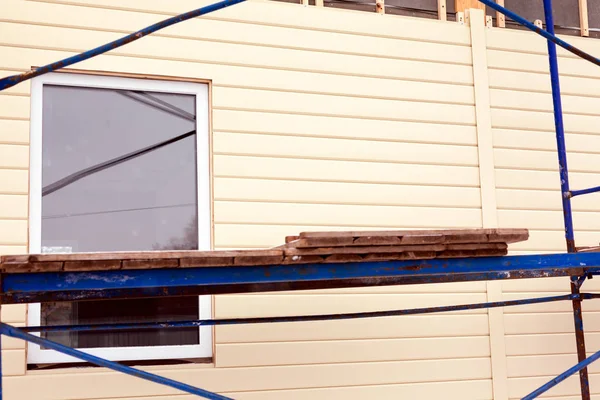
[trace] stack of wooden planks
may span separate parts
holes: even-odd
[[[315,232],[304,232],[296,236],[288,236],[284,245],[264,250],[216,251],[173,251],[117,252],[59,254],[36,254],[5,256],[0,257],[0,271],[5,273],[119,270],[169,268],[246,266],[259,265],[271,266],[291,264],[318,263],[334,263],[451,258],[485,257],[502,256],[507,254],[508,244],[527,240],[529,235],[526,229],[465,229],[463,230],[423,230]]]

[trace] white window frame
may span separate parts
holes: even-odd
[[[43,86],[47,84],[91,88],[105,88],[149,91],[182,94],[196,95],[196,115],[198,198],[198,242],[200,250],[211,250],[211,215],[209,109],[209,88],[207,83],[203,83],[129,78],[113,76],[88,75],[76,73],[49,73],[32,79],[31,84],[30,162],[29,246],[29,253],[41,253],[42,157]],[[213,356],[213,347],[212,326],[199,327],[200,337],[200,345],[87,348],[77,350],[114,361],[161,360],[174,359],[207,358]],[[29,364],[62,363],[81,362],[81,360],[29,343],[27,360]],[[212,296],[199,296],[199,319],[210,319],[212,314]],[[41,303],[29,304],[27,322],[29,327],[41,325]],[[40,336],[40,332],[33,335]]]

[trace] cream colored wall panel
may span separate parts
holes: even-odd
[[[308,399],[315,400],[347,399],[351,400],[381,398],[398,398],[402,399],[425,398],[429,399],[440,398],[447,400],[465,400],[465,393],[469,393],[469,398],[478,399],[492,399],[491,380],[477,380],[446,382],[406,384],[398,385],[356,386],[324,388],[250,392],[236,392],[228,393],[229,396],[237,400],[279,400],[283,398],[287,400],[304,400]],[[196,400],[195,396],[170,396],[160,397],[160,400]],[[154,398],[122,398],[118,400],[157,400]],[[115,400],[106,398],[101,400]]]
[[[201,17],[205,19],[252,22],[267,25],[286,26],[336,32],[343,32],[362,35],[414,39],[430,42],[455,43],[469,46],[470,42],[469,31],[467,27],[452,23],[440,23],[436,21],[418,18],[402,18],[402,24],[398,24],[398,17],[355,12],[336,9],[320,8],[306,8],[293,4],[267,1],[261,2],[244,3],[221,10],[217,13]],[[165,3],[159,0],[148,0],[140,8],[138,4],[116,4],[111,0],[73,0],[69,3],[83,5],[171,15],[179,14],[205,5],[212,4],[209,0],[199,2],[192,0],[181,0],[176,3]]]
[[[560,230],[564,228],[563,216],[562,212],[549,211],[517,210],[498,210],[499,226],[503,228],[523,228],[537,230]],[[573,212],[573,221],[578,230],[598,231],[600,228],[600,214],[592,212]]]
[[[549,112],[541,112],[499,109],[492,109],[492,121],[493,127],[498,128],[550,131],[554,131],[554,124],[553,113]],[[600,116],[580,115],[564,114],[564,124],[566,132],[575,133],[600,134],[600,129],[598,123]]]
[[[512,89],[520,91],[525,91],[551,93],[551,85],[549,73],[535,72],[537,73],[519,71],[505,70],[490,68],[488,71],[490,83],[490,87],[502,89]],[[561,94],[599,97],[598,87],[599,83],[597,79],[591,78],[566,76],[560,75]]]
[[[154,36],[173,36],[216,41],[237,42],[252,45],[256,44],[290,48],[304,48],[314,50],[344,53],[365,54],[384,57],[405,58],[453,63],[471,64],[470,48],[463,46],[455,46],[423,41],[350,34],[325,32],[318,30],[296,29],[279,26],[271,26],[259,24],[240,23],[203,18],[198,18],[173,26],[164,31],[157,32]],[[3,20],[31,24],[44,24],[121,32],[133,32],[141,27],[151,25],[159,21],[159,17],[153,14],[124,12],[112,9],[96,9],[44,3],[24,3],[20,1],[8,1],[3,11]]]
[[[510,170],[506,169],[496,169],[496,180],[498,188],[531,190],[531,189],[554,190],[560,187],[560,177],[558,171],[533,171],[514,169]],[[570,183],[572,188],[584,188],[598,186],[598,174],[590,173],[579,173],[575,172],[569,174]]]
[[[439,124],[400,121],[368,120],[357,118],[348,118],[272,113],[253,112],[230,110],[213,110],[213,130],[220,131],[306,136],[328,137],[346,139],[380,140],[390,141],[447,144],[477,145],[475,126],[451,125],[444,125],[442,130]],[[294,79],[289,75],[290,71],[285,71],[287,79]],[[380,80],[387,86],[392,80]],[[472,95],[472,88],[465,87]],[[272,75],[272,70],[267,72]],[[328,81],[336,76],[331,76]]]
[[[551,132],[514,130],[493,129],[494,139],[494,148],[508,148],[538,150],[543,150],[556,152],[556,141],[555,132]],[[565,136],[566,147],[569,155],[575,152],[592,153],[600,153],[600,136],[587,134],[571,134],[567,133]]]
[[[232,178],[215,178],[214,191],[215,200],[267,201],[309,203],[384,205],[399,205],[478,208],[482,205],[478,188],[439,187],[433,186],[416,186],[346,183],[248,179]]]
[[[562,211],[562,197],[559,187],[558,190],[551,191],[547,190],[529,190],[497,189],[498,207],[502,209],[542,210],[547,210]],[[590,194],[585,196],[578,197],[572,201],[572,208],[576,211],[600,211],[600,204],[598,204],[599,195]],[[600,182],[600,173],[598,176]]]
[[[0,194],[0,218],[19,219],[27,218],[28,214],[28,208],[29,204],[27,195],[6,195]]]
[[[523,150],[509,149],[495,149],[494,154],[495,166],[501,168],[524,169],[541,170],[558,171],[558,158],[556,152],[546,151]],[[600,154],[573,153],[569,153],[569,171],[578,172],[600,172]]]
[[[387,227],[409,227],[413,226],[424,227],[481,227],[481,214],[479,209],[439,208],[428,207],[366,206],[313,204],[294,204],[246,202],[216,201],[214,205],[214,220],[215,224],[224,223],[252,223],[297,225],[301,224],[316,225],[376,226]],[[587,226],[591,225],[588,220]]]
[[[507,335],[526,334],[540,334],[563,333],[569,333],[574,334],[574,325],[572,312],[567,313],[552,313],[530,314],[505,314],[505,331]],[[595,312],[593,313],[589,312],[584,315],[585,328],[587,332],[600,331],[600,313]],[[569,292],[570,290],[564,291]]]
[[[9,144],[29,144],[29,121],[22,120],[0,119],[0,143]]]
[[[508,380],[509,394],[511,399],[519,399],[540,387],[555,377],[555,375],[542,377],[512,378]],[[563,400],[567,396],[579,394],[579,397],[581,397],[579,377],[575,374],[548,391],[549,392],[543,393],[550,399],[556,396]],[[600,375],[596,374],[590,374],[590,388],[598,387],[600,383]]]
[[[553,277],[549,278],[530,279],[516,280],[506,280],[502,281],[502,288],[503,292],[528,292],[536,291],[570,292],[570,282],[569,277]],[[585,286],[593,283],[593,279],[585,282]],[[587,290],[587,287],[583,290]]]
[[[2,376],[16,376],[25,375],[26,369],[26,359],[25,350],[23,349],[18,350],[14,349],[7,349],[2,351]]]
[[[210,79],[218,86],[238,87],[333,94],[366,97],[454,103],[461,104],[473,104],[473,89],[469,86],[392,79],[372,78],[362,76],[338,75],[325,72],[321,73],[294,71],[290,69],[278,70],[278,69],[207,63],[119,56],[120,57],[95,57],[77,65],[77,68],[122,73],[144,74],[203,79]],[[345,133],[356,132],[363,124],[369,124],[373,132],[355,133],[359,135],[380,135],[391,138],[392,134],[385,134],[382,130],[390,131],[389,125],[396,126],[396,135],[400,140],[404,137],[418,137],[422,130],[428,132],[426,137],[433,137],[444,142],[452,142],[454,135],[458,135],[456,140],[462,140],[465,131],[475,132],[473,127],[446,127],[442,136],[437,125],[387,121],[373,122],[366,121],[360,124],[360,120],[354,120],[358,127],[345,125]],[[71,56],[71,52],[5,47],[0,46],[0,51],[7,56],[3,61],[14,66],[26,66],[35,60],[38,66]],[[335,123],[319,121],[315,121],[311,130],[330,130]],[[398,132],[405,127],[417,132]],[[13,88],[27,87],[27,81]],[[226,111],[214,112],[215,117]],[[474,144],[473,139],[467,139],[469,144]],[[262,123],[264,129],[271,125]]]
[[[274,296],[266,295],[228,295],[215,297],[215,318],[234,318],[309,315],[380,311],[461,304],[480,303],[487,301],[485,294],[471,293],[463,294],[445,294],[441,297],[437,294],[388,294],[314,295]],[[487,314],[486,309],[452,312],[456,314]]]
[[[566,301],[562,301],[534,304],[529,304],[507,307],[503,310],[505,314],[547,313],[565,313],[572,312],[572,302],[567,300]],[[503,293],[503,300],[512,300],[562,295],[569,294],[570,292],[569,288],[565,288],[557,292],[541,292],[537,291],[516,293]],[[582,302],[582,308],[584,313],[600,311],[600,301],[591,300]],[[583,291],[587,292],[591,290],[591,286],[584,286]]]
[[[0,119],[28,119],[30,112],[30,101],[29,97],[25,96],[13,95],[8,95],[0,94]]]
[[[12,95],[20,95],[29,96],[30,92],[30,81],[26,81],[17,85],[2,91],[3,94]],[[2,60],[0,60],[0,78],[8,77],[9,76],[19,74],[25,71],[27,69],[19,70],[14,70],[2,69]],[[0,129],[0,139],[2,133],[2,129]]]
[[[496,29],[486,30],[488,48],[493,49],[501,49],[518,52],[530,53],[534,53],[547,56],[547,51],[546,41],[541,37],[535,33],[529,31],[515,30],[505,31]],[[582,38],[570,35],[557,35],[558,37],[579,48],[587,52],[596,53],[600,52],[600,45],[595,41],[588,38]],[[577,59],[577,56],[557,45],[557,56]]]
[[[551,334],[529,335],[512,335],[506,336],[506,343],[507,355],[512,356],[540,355],[553,354],[574,354],[576,351],[576,344],[574,334]],[[598,349],[600,346],[600,333],[594,332],[587,332],[585,336],[586,342],[586,346],[590,349]]]
[[[220,326],[216,328],[216,335],[215,339],[217,343],[242,343],[304,341],[335,340],[353,339],[360,338],[364,340],[369,339],[444,337],[469,336],[487,336],[489,332],[488,317],[484,314],[455,315],[446,313],[445,315],[413,316],[407,316],[384,318],[375,318],[368,320],[350,320],[288,323],[258,324],[242,326]]]
[[[26,321],[27,309],[27,304],[13,304],[11,305],[3,305],[1,308],[1,318],[2,322],[9,323],[17,323]]]
[[[528,92],[498,89],[490,89],[490,99],[492,107],[522,110],[553,112],[553,105],[551,93],[544,93]],[[600,97],[586,97],[563,94],[561,96],[563,113],[568,114],[598,115],[600,106]],[[593,81],[593,86],[600,90],[600,79]]]
[[[547,55],[540,55],[528,53],[522,53],[488,49],[488,64],[490,68],[530,72],[535,72],[549,74]],[[559,58],[558,62],[561,75],[580,77],[600,78],[600,72],[595,65],[584,60],[568,58]]]
[[[26,220],[4,220],[0,219],[0,243],[7,245],[19,245],[27,243],[27,237],[28,232]]]
[[[530,230],[530,235],[528,241],[510,244],[509,249],[514,250],[537,250],[559,252],[565,252],[566,248],[565,233],[563,229],[559,229],[554,231],[542,231]],[[579,246],[597,246],[600,241],[600,233],[595,231],[577,231],[575,234],[576,241]]]
[[[23,254],[27,252],[27,246],[25,245],[20,246],[16,245],[0,245],[0,255],[10,255]]]
[[[406,163],[413,164],[433,164],[471,166],[478,166],[477,151],[475,147],[467,146],[444,146],[429,144],[386,142],[378,141],[354,140],[268,135],[244,134],[219,132],[213,134],[213,150],[214,154],[267,156],[274,157],[287,157],[309,159],[321,159],[353,161]]]
[[[346,74],[399,78],[428,81],[431,77],[442,78],[446,83],[472,84],[471,67],[466,65],[427,63],[418,61],[367,57],[363,56],[320,52],[316,53],[312,51],[247,45],[222,42],[214,42],[162,37],[149,35],[142,40],[133,42],[124,47],[112,50],[110,55],[124,55],[148,58],[159,58],[183,61],[267,67],[311,71],[322,71]],[[4,37],[3,44],[8,46],[27,47],[34,47],[42,49],[80,52],[120,38],[123,34],[87,30],[7,23],[1,23],[0,28],[0,37]]]
[[[529,356],[513,356],[507,358],[507,368],[509,377],[549,376],[554,375],[558,375],[577,364],[577,354],[572,354],[551,355]],[[600,364],[593,363],[588,366],[588,373],[600,373]],[[592,355],[594,353],[589,353],[588,357]]]
[[[214,160],[214,175],[222,177],[244,177],[274,179],[370,183],[385,183],[479,187],[478,168],[474,167],[465,167],[426,165],[414,165],[391,163],[376,163],[324,160],[293,159],[289,158],[235,156],[215,155]]]
[[[0,168],[28,168],[29,164],[29,147],[24,145],[0,144]]]
[[[249,391],[363,385],[370,385],[486,379],[490,377],[491,372],[488,358],[470,358],[472,359],[412,361],[295,366],[285,366],[246,368],[220,368],[156,369],[157,373],[172,379],[184,381],[189,384],[211,391]],[[84,398],[89,395],[91,387],[96,398],[109,397],[124,397],[175,394],[175,390],[123,374],[103,372],[81,373],[74,379],[73,373],[49,373],[30,374],[26,379],[12,380],[5,389],[5,393],[8,397],[19,394],[24,398],[40,400],[72,400]]]
[[[212,104],[215,108],[282,112],[298,114],[309,114],[396,120],[405,120],[409,121],[447,123],[463,125],[475,125],[475,114],[473,106],[393,100],[340,96],[333,98],[326,95],[284,92],[268,90],[257,90],[222,87],[214,87]]]
[[[489,338],[483,337],[420,339],[359,340],[315,342],[265,343],[255,344],[225,344],[217,346],[216,367],[234,367],[272,365],[311,364],[380,361],[443,359],[457,358],[488,357],[490,353]]]
[[[28,177],[28,170],[0,169],[0,193],[7,194],[27,194],[29,186]]]

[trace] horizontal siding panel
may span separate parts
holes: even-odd
[[[304,114],[325,115],[411,121],[446,123],[465,125],[475,125],[475,106],[426,103],[407,101],[341,96],[331,97],[326,95],[245,89],[222,87],[213,87],[213,106],[217,109],[229,109],[250,110]]]
[[[554,131],[554,124],[553,113],[549,112],[542,112],[515,110],[492,108],[492,126],[496,128],[517,129],[549,131]],[[576,133],[600,134],[600,127],[598,123],[600,116],[564,114],[564,125],[567,132]]]
[[[0,168],[28,168],[29,164],[29,147],[24,145],[0,144]]]
[[[517,356],[507,357],[507,372],[509,378],[516,377],[525,377],[558,375],[570,368],[578,363],[576,353],[572,354],[547,355],[533,356]],[[600,364],[593,363],[588,366],[588,373],[592,374],[600,372]],[[588,353],[588,357],[594,353]]]
[[[490,89],[490,99],[491,107],[524,110],[553,112],[553,103],[551,93],[541,93],[494,89]],[[575,114],[598,115],[600,106],[600,97],[586,97],[561,94],[563,114]],[[596,80],[593,85],[600,88],[600,80]]]
[[[272,69],[267,66],[259,67],[219,64],[198,61],[190,62],[183,61],[120,56],[108,57],[99,56],[85,61],[77,68],[123,73],[148,74],[201,79],[211,79],[215,86],[221,86],[319,93],[339,95],[463,104],[474,104],[473,87],[448,84],[371,77],[334,74],[324,70],[320,72],[305,72],[288,69]],[[5,47],[0,46],[0,51],[9,59],[1,61],[16,67],[26,65],[36,59],[38,66],[71,56],[72,52]],[[447,128],[448,135],[452,135],[453,128]],[[16,86],[27,85],[27,81]],[[352,131],[352,126],[346,128]]]
[[[513,130],[493,129],[494,148],[507,148],[551,151],[556,153],[556,139],[555,132]],[[565,136],[566,147],[570,156],[573,152],[593,153],[600,153],[600,136],[587,134],[571,134],[567,133]]]
[[[496,187],[508,189],[523,189],[528,190],[532,189],[555,190],[560,187],[560,177],[558,171],[533,171],[513,169],[512,170],[496,169]],[[572,188],[584,188],[597,186],[600,180],[598,174],[590,173],[579,173],[575,172],[569,174],[570,183]]]
[[[357,118],[318,116],[240,111],[236,110],[218,110],[213,110],[213,130],[220,131],[256,133],[288,135],[326,137],[346,139],[357,139],[373,141],[378,140],[386,141],[446,144],[477,145],[476,130],[475,126],[447,125],[441,126],[437,124],[400,121],[368,120]],[[326,78],[327,82],[336,76],[332,76]],[[383,81],[386,86],[393,81]],[[287,75],[287,81],[292,77]],[[472,92],[472,88],[467,89]]]
[[[500,168],[517,169],[543,170],[558,171],[558,158],[556,152],[546,151],[523,150],[507,149],[494,149],[494,155],[495,165]],[[600,154],[569,153],[569,171],[578,172],[600,172]]]
[[[506,348],[507,356],[543,355],[554,354],[571,354],[576,352],[576,340],[574,334],[542,334],[538,335],[510,335],[505,338]],[[586,342],[586,346],[591,349],[596,349],[600,348],[600,333],[594,332],[587,332],[585,336]]]
[[[214,185],[214,196],[216,200],[267,201],[307,203],[346,204],[379,205],[398,205],[478,208],[482,205],[479,188],[441,187],[431,186],[413,186],[397,185],[321,182],[227,178],[215,178]],[[3,200],[0,195],[0,205]]]
[[[508,382],[509,396],[511,400],[516,398],[520,399],[548,382],[556,376],[554,374],[543,377],[509,378]],[[544,399],[553,400],[567,400],[567,396],[578,395],[581,399],[581,394],[580,383],[578,374],[575,374],[563,381],[558,385],[546,392]],[[589,379],[591,389],[593,392],[595,387],[599,387],[600,383],[600,374],[590,374]]]
[[[337,387],[313,389],[301,389],[251,392],[237,392],[227,393],[228,396],[237,400],[279,400],[283,397],[287,400],[320,400],[341,399],[356,400],[360,399],[387,398],[443,398],[447,400],[464,400],[465,393],[469,393],[469,398],[481,400],[492,400],[491,380],[477,380],[446,382],[424,383],[393,385],[361,386]],[[171,395],[158,398],[154,397],[135,397],[119,398],[119,400],[196,400],[198,396],[188,395]],[[98,400],[115,400],[113,399],[103,398]]]
[[[3,305],[1,308],[1,318],[2,322],[7,323],[16,323],[25,322],[27,317],[27,304],[14,304],[12,305]]]
[[[488,64],[489,68],[542,73],[548,74],[548,55],[525,53],[488,49],[487,54]],[[561,57],[558,61],[560,74],[562,75],[580,77],[600,78],[600,72],[595,65],[582,59],[568,58]]]
[[[497,198],[498,208],[503,209],[549,210],[558,211],[562,211],[562,198],[560,190],[549,191],[537,190],[529,190],[497,189]],[[578,198],[572,202],[572,208],[576,211],[600,211],[600,206],[597,196],[587,195]]]
[[[345,205],[272,203],[216,201],[214,205],[214,220],[216,224],[223,223],[232,223],[236,224],[247,223],[297,225],[302,224],[313,225],[368,226],[394,227],[401,226],[463,228],[481,227],[481,213],[479,209],[470,209],[448,208],[443,209],[428,207],[368,206]]]
[[[215,318],[239,318],[285,316],[332,314],[360,312],[382,311],[461,304],[486,302],[486,295],[482,293],[465,293],[463,294],[445,294],[441,296],[437,294],[390,294],[310,295],[297,294],[293,296],[248,295],[228,295],[215,297]],[[452,312],[456,314],[487,314],[486,309]]]
[[[505,32],[500,30],[487,30],[486,34],[488,48],[515,51],[533,54],[547,55],[548,50],[545,42],[535,33],[528,31],[513,30]],[[600,45],[593,40],[575,37],[571,35],[556,35],[561,39],[587,52],[596,53],[600,52]],[[577,56],[557,45],[557,53],[560,58],[566,57],[568,58],[577,59]]]
[[[0,143],[11,144],[29,144],[29,122],[22,120],[14,120],[0,119]]]
[[[521,91],[525,91],[551,93],[551,83],[549,73],[538,73],[503,70],[490,68],[488,71],[490,87],[500,89],[511,89]],[[600,95],[597,90],[598,80],[594,78],[564,76],[560,76],[561,94],[572,95],[598,97]]]
[[[29,189],[29,183],[28,178],[29,174],[27,170],[19,170],[1,169],[0,167],[0,193],[7,194],[27,194]]]
[[[429,144],[385,142],[303,137],[292,137],[273,135],[244,134],[219,132],[213,135],[213,150],[215,154],[303,158],[372,162],[391,162],[415,164],[432,164],[474,166],[478,166],[477,148],[468,146],[445,146]]]
[[[2,376],[20,376],[25,375],[26,371],[26,354],[25,349],[7,349],[2,351]]]
[[[158,32],[154,36],[163,36],[180,37],[218,41],[236,42],[252,45],[266,45],[277,47],[299,48],[329,52],[359,54],[366,54],[381,57],[418,59],[448,63],[471,64],[470,48],[463,46],[457,46],[412,40],[362,35],[324,32],[319,30],[296,29],[285,27],[285,23],[278,26],[272,26],[260,24],[253,24],[202,18],[194,19]],[[20,1],[9,1],[3,11],[3,20],[32,24],[63,26],[128,33],[137,29],[141,26],[150,26],[159,20],[155,14],[125,12],[112,9],[97,9],[55,4],[24,4]]]
[[[448,64],[331,53],[261,46],[250,46],[243,44],[159,37],[150,35],[141,40],[133,42],[124,47],[112,50],[110,54],[150,58],[158,58],[194,62],[207,62],[215,64],[224,64],[311,71],[396,78],[427,81],[434,77],[444,82],[469,85],[473,83],[472,66]],[[56,27],[2,23],[0,27],[0,37],[4,37],[3,44],[9,46],[80,52],[122,37],[122,33],[115,33]],[[365,73],[365,71],[377,71],[374,73]]]
[[[251,391],[299,388],[309,388],[390,384],[431,382],[455,380],[469,380],[488,379],[491,375],[489,358],[478,358],[477,359],[405,361],[400,362],[358,363],[326,365],[260,367],[254,368],[196,368],[156,371],[161,375],[212,391]],[[173,389],[122,374],[106,372],[79,373],[74,384],[73,374],[54,374],[50,373],[30,374],[24,379],[13,379],[5,389],[5,395],[38,400],[72,400],[84,398],[89,395],[89,387],[95,387],[94,395],[98,398],[107,397],[157,396],[178,393]],[[99,387],[98,382],[104,382]]]
[[[567,300],[568,301],[560,301],[535,304],[528,304],[503,308],[505,314],[548,313],[565,313],[572,312],[572,302]],[[503,300],[511,300],[564,295],[571,291],[564,287],[562,291],[556,292],[540,292],[502,293]],[[584,313],[591,312],[596,312],[600,311],[600,301],[591,300],[582,302],[582,309]],[[589,292],[588,291],[592,290],[591,287],[585,286],[584,291]]]
[[[569,313],[551,313],[529,314],[505,314],[505,332],[507,335],[528,334],[541,334],[564,333],[574,334],[573,315],[570,311]],[[584,315],[585,323],[585,328],[587,332],[600,331],[600,313],[594,312],[589,312]]]
[[[258,324],[242,326],[220,326],[216,328],[216,335],[215,339],[217,343],[245,343],[334,340],[354,339],[359,338],[364,339],[415,338],[438,337],[475,336],[487,336],[489,332],[488,319],[487,314],[469,314],[459,315],[447,313],[443,315],[413,316],[407,316],[383,318],[375,318],[368,320],[349,320],[288,323]]]
[[[215,155],[213,159],[214,163],[214,174],[218,177],[244,177],[270,179],[303,180],[316,181],[343,182],[376,183],[388,183],[426,185],[461,186],[479,187],[478,167],[470,167],[398,164],[394,163],[379,163],[348,161],[296,159],[275,157],[259,157]]]
[[[27,220],[4,220],[0,219],[0,244],[5,245],[18,245],[27,244],[28,232],[28,225]]]
[[[28,214],[28,195],[6,195],[0,194],[0,218],[19,219],[27,218]]]
[[[27,246],[25,245],[20,246],[16,245],[0,245],[0,255],[12,255],[23,254],[27,252]]]
[[[500,228],[521,228],[537,230],[560,230],[564,228],[563,213],[558,211],[508,210],[498,210],[498,220]],[[592,212],[573,212],[573,221],[578,230],[597,231],[600,227],[600,214]]]
[[[0,94],[0,119],[21,119],[25,120],[29,119],[30,113],[30,98],[25,96],[9,95]],[[0,23],[0,27],[2,26]]]
[[[307,8],[297,5],[279,2],[262,2],[257,4],[245,4],[220,10],[218,14],[211,14],[201,18],[210,20],[239,21],[251,22],[259,24],[313,29],[324,31],[357,34],[368,36],[376,36],[403,39],[413,39],[430,42],[453,43],[469,46],[470,42],[469,31],[467,27],[451,23],[442,24],[432,20],[391,16],[376,16],[372,14],[324,8]],[[71,4],[128,10],[144,13],[175,15],[212,3],[208,1],[182,0],[172,4],[157,0],[147,0],[142,7],[137,7],[133,4],[122,6],[117,5],[111,0],[71,0]]]
[[[467,338],[403,339],[375,340],[354,340],[314,342],[266,343],[242,344],[227,344],[217,345],[216,354],[216,367],[235,367],[273,365],[312,364],[381,361],[391,361],[490,357],[490,346],[488,337],[469,337]]]

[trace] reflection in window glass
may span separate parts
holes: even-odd
[[[42,250],[48,252],[67,249],[72,252],[198,249],[195,96],[118,90],[45,85],[43,93],[42,216]],[[199,319],[198,297],[185,298],[118,300],[98,302],[46,303],[42,305],[42,324],[50,325]],[[197,328],[163,330],[123,331],[107,333],[76,332],[50,333],[46,337],[64,344],[81,348],[199,344],[199,332]]]

